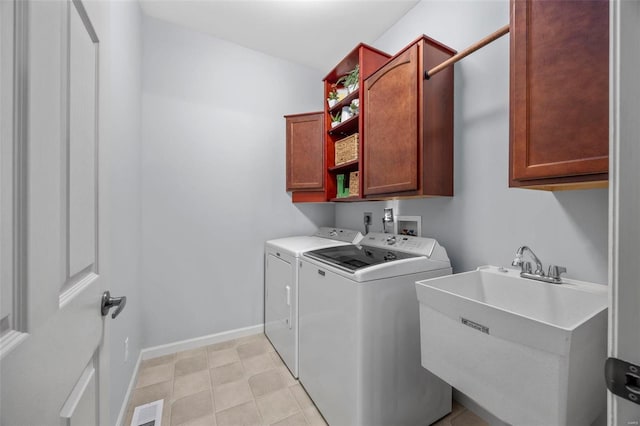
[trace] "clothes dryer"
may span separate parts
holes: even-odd
[[[298,378],[298,287],[299,259],[303,253],[310,250],[358,243],[363,237],[361,233],[357,231],[335,228],[321,227],[313,236],[299,236],[270,240],[265,243],[265,333],[268,338],[294,377]]]

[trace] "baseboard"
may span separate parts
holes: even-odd
[[[115,423],[116,426],[123,426],[122,424],[127,414],[127,409],[131,394],[135,386],[139,368],[141,364],[142,360],[142,350],[138,356],[127,390],[124,397],[120,412],[117,419]]]
[[[141,355],[143,360],[154,358],[186,350],[195,349],[200,347],[209,345],[250,335],[264,333],[264,324],[259,324],[253,326],[232,330],[171,343],[143,349],[141,351]]]
[[[232,330],[171,343],[148,348],[142,349],[139,354],[118,418],[115,424],[117,426],[128,426],[121,424],[125,419],[127,409],[131,394],[135,386],[139,368],[143,360],[154,358],[186,350],[195,349],[200,347],[235,339],[264,332],[264,324],[259,324],[253,326]]]

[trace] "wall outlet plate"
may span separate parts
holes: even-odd
[[[372,221],[372,213],[370,212],[365,212],[363,216],[365,226],[366,225],[371,225]]]

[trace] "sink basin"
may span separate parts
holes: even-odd
[[[606,408],[606,391],[603,372],[606,353],[607,313],[607,286],[567,279],[559,285],[520,278],[519,271],[484,265],[475,271],[416,282],[420,311],[422,365],[505,422],[520,425],[590,425]]]

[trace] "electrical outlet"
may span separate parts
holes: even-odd
[[[370,212],[365,212],[364,215],[364,224],[366,225],[370,225],[372,222],[372,213]]]
[[[128,362],[129,356],[129,339],[127,336],[124,341],[124,361],[125,363]]]

